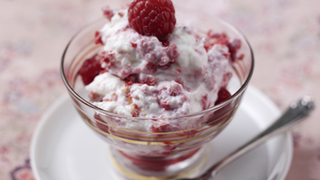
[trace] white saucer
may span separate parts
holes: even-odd
[[[35,131],[31,145],[31,164],[36,180],[122,180],[122,178],[117,176],[108,160],[109,156],[109,149],[107,144],[100,139],[89,129],[78,115],[72,104],[71,100],[66,94],[56,102],[42,117]],[[276,106],[263,94],[254,87],[249,87],[235,116],[235,118],[223,132],[210,143],[212,151],[209,162],[213,163],[221,157],[225,156],[265,128],[281,114]],[[292,155],[292,138],[290,132],[273,138],[263,145],[237,160],[218,173],[215,180],[284,180],[290,166]]]

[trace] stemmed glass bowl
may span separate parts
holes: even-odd
[[[66,47],[62,57],[61,66],[61,72],[62,78],[77,111],[84,121],[96,134],[110,145],[111,151],[110,161],[120,174],[129,179],[135,179],[139,180],[150,179],[169,179],[183,176],[187,176],[199,170],[206,161],[208,153],[214,153],[216,149],[208,148],[209,142],[221,132],[231,121],[240,103],[243,94],[247,87],[253,72],[254,59],[252,50],[246,38],[235,28],[229,24],[217,18],[195,11],[176,11],[177,23],[193,27],[200,33],[207,33],[210,29],[216,32],[226,33],[231,39],[239,39],[241,42],[241,47],[237,54],[242,55],[242,59],[233,64],[233,75],[227,87],[232,94],[230,98],[219,104],[199,112],[179,117],[169,118],[170,122],[174,124],[179,124],[182,128],[178,130],[159,132],[150,132],[142,128],[138,129],[133,127],[145,127],[155,122],[151,119],[136,117],[129,117],[112,113],[93,105],[88,99],[88,92],[86,92],[78,72],[83,62],[88,58],[96,54],[101,46],[95,44],[94,33],[109,21],[104,18],[98,20],[87,26],[74,36]]]

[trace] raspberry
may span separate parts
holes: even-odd
[[[171,0],[134,0],[130,5],[128,11],[128,18],[130,27],[137,31],[139,33],[143,35],[150,36],[155,36],[162,42],[166,43],[170,33],[172,33],[176,23],[175,10],[173,4]]]
[[[99,73],[103,70],[99,61],[97,59],[96,61],[96,56],[94,56],[90,58],[84,61],[84,62],[78,73],[82,78],[82,82],[83,80],[84,85],[86,85],[90,84]]]
[[[221,87],[218,93],[218,99],[216,100],[215,105],[216,105],[226,100],[230,97],[231,97],[231,96],[230,92],[226,89],[227,88]]]

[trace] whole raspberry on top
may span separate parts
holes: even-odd
[[[165,42],[168,38],[169,34],[172,33],[176,23],[175,10],[173,4],[171,0],[134,0],[130,5],[128,11],[128,18],[130,27],[137,31],[139,33],[143,35],[152,36],[156,36],[161,42]]]

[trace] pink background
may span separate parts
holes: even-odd
[[[90,0],[0,0],[0,7],[0,107],[0,180],[34,180],[29,164],[29,147],[34,129],[40,117],[53,102],[66,91],[59,74],[59,65],[63,50],[70,39],[79,28],[101,16],[101,7],[110,3],[113,8],[124,1]],[[256,63],[254,75],[251,84],[257,87],[273,100],[282,111],[292,101],[305,94],[313,96],[319,106],[320,102],[320,97],[319,93],[320,83],[320,0],[185,0],[172,0],[175,4],[183,1],[184,6],[195,8],[211,12],[235,25],[245,34],[253,47]],[[286,180],[320,180],[320,112],[317,108],[307,120],[293,130],[294,144],[294,154],[291,167]]]

